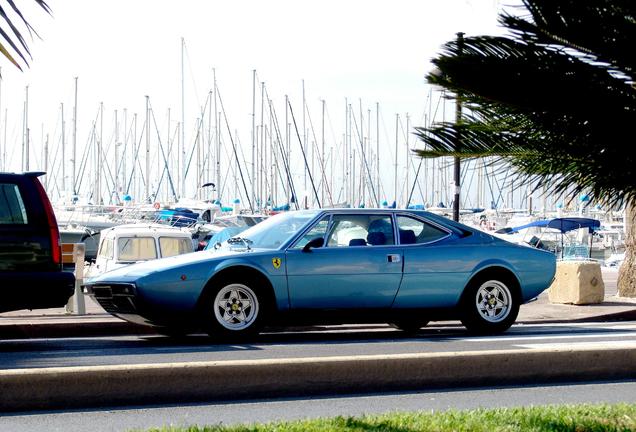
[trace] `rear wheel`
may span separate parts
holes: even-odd
[[[473,333],[488,334],[500,333],[508,329],[515,321],[519,312],[520,300],[512,282],[506,278],[494,277],[485,277],[474,280],[466,289],[462,302],[462,322],[467,329]]]
[[[210,336],[227,338],[232,337],[241,337],[255,334],[260,330],[264,309],[263,298],[254,287],[255,282],[247,280],[236,280],[234,281],[223,281],[211,289],[203,300],[201,312],[205,329]]]

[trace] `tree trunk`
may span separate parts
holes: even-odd
[[[624,219],[626,236],[625,241],[625,259],[619,270],[617,283],[618,295],[624,297],[636,297],[636,202],[631,201],[626,206]]]

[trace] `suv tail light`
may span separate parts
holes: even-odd
[[[48,223],[51,242],[52,254],[52,258],[54,263],[61,266],[62,264],[62,259],[60,235],[59,229],[53,209],[49,199],[41,183],[38,179],[34,179],[39,194],[44,208]]]

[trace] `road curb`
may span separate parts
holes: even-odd
[[[96,322],[84,321],[80,318],[75,321],[60,323],[41,323],[30,321],[22,323],[0,324],[0,340],[48,338],[77,337],[120,336],[145,335],[154,335],[161,334],[152,327],[136,324],[125,321],[100,321]],[[636,321],[636,307],[633,310],[581,318],[567,319],[520,319],[514,324],[552,324],[596,322]],[[445,323],[433,323],[430,327]]]
[[[82,337],[115,336],[140,335],[151,335],[161,334],[152,327],[136,324],[121,320],[103,321],[93,321],[80,316],[73,321],[56,323],[52,322],[39,323],[35,320],[26,319],[22,322],[7,324],[0,323],[0,340],[41,338]],[[515,324],[543,324],[566,323],[636,321],[636,303],[634,309],[580,318],[564,319],[552,319],[548,318],[526,319],[520,318]],[[443,324],[445,322],[438,322],[431,325]]]
[[[636,349],[600,346],[583,348],[538,350],[534,349],[413,354],[307,358],[127,365],[6,370],[0,371],[0,411],[17,411],[163,403],[303,396],[323,394],[430,389],[439,387],[494,386],[528,382],[545,382],[636,378]]]
[[[135,324],[123,321],[92,322],[88,321],[82,321],[81,318],[75,321],[59,323],[42,323],[32,322],[5,324],[0,325],[0,339],[4,340],[17,339],[52,338],[71,337],[93,337],[104,336],[135,335],[158,334],[152,327]]]
[[[518,319],[514,324],[540,324],[569,323],[590,323],[611,322],[632,321],[636,321],[636,303],[634,309],[623,311],[596,315],[579,318],[574,318],[568,319],[562,318],[528,319]]]

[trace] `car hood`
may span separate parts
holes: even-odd
[[[250,250],[213,250],[196,252],[132,264],[106,272],[100,275],[90,278],[87,282],[98,282],[116,279],[123,280],[127,280],[134,279],[160,271],[170,270],[176,268],[185,268],[205,262],[207,266],[214,266],[214,263],[230,258],[236,258],[259,255],[266,253],[272,253],[271,249],[252,249]]]

